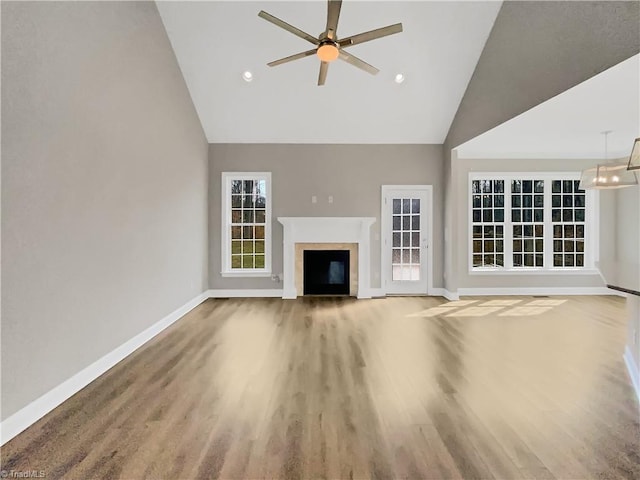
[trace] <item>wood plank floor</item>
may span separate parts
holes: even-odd
[[[626,331],[623,299],[616,297],[469,297],[456,303],[437,298],[412,297],[365,300],[330,298],[209,300],[0,449],[2,470],[43,470],[48,478],[190,479],[195,478],[257,479],[261,478],[356,479],[372,478],[441,479],[640,479],[640,438],[639,409],[622,360]]]

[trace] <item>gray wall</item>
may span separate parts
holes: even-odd
[[[222,289],[253,288],[281,288],[282,284],[263,278],[224,278],[220,276],[221,171],[272,171],[273,209],[272,213],[273,229],[273,273],[282,273],[282,226],[276,219],[280,216],[369,216],[377,219],[371,230],[371,282],[372,288],[380,287],[380,229],[381,185],[386,184],[404,185],[433,184],[433,207],[434,255],[433,278],[435,287],[442,287],[443,258],[442,221],[444,187],[442,175],[443,154],[441,145],[373,145],[211,144],[209,148],[209,207],[210,250],[209,267],[209,283],[211,288]],[[311,204],[311,195],[318,196],[318,204]],[[334,203],[328,204],[328,195],[334,196]]]
[[[449,150],[557,95],[603,71],[640,52],[640,1],[522,1],[504,1],[452,124],[445,143]]]
[[[2,2],[2,353],[2,416],[3,420],[201,293],[206,287],[207,143],[154,2]]]
[[[578,172],[593,165],[593,160],[530,160],[490,159],[486,160],[472,159],[453,159],[453,165],[455,188],[458,193],[456,201],[456,229],[458,233],[454,238],[454,251],[457,258],[456,271],[458,284],[458,288],[517,288],[542,287],[546,288],[563,287],[604,287],[604,282],[599,274],[560,275],[556,274],[546,275],[535,274],[513,275],[469,274],[468,256],[469,246],[469,216],[468,209],[470,192],[468,185],[470,172]],[[608,227],[615,203],[605,197],[601,203],[601,218],[604,223],[600,233],[607,232],[602,229]],[[607,235],[599,235],[600,251],[608,252],[615,247],[615,239]]]

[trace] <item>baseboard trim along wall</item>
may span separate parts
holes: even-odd
[[[112,351],[79,372],[12,415],[0,423],[0,446],[4,444],[23,431],[97,378],[196,307],[209,297],[207,292],[199,295],[142,332],[132,338]]]
[[[459,300],[459,297],[457,293],[451,292],[444,288],[433,288],[429,290],[429,295],[436,296],[440,296],[450,301],[455,301]]]
[[[283,294],[283,289],[211,289],[206,292],[208,298],[282,298]]]
[[[629,347],[630,346],[626,346],[625,353],[623,357],[637,397],[640,403],[640,370],[639,366],[635,362],[634,357]]]
[[[458,296],[480,296],[523,295],[616,295],[621,295],[617,291],[604,287],[557,287],[553,288],[537,287],[529,288],[459,288],[457,292]]]

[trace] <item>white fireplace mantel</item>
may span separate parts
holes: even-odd
[[[370,287],[370,227],[377,220],[373,217],[278,217],[278,221],[284,226],[283,241],[283,299],[294,299],[297,295],[295,283],[295,243],[358,243],[358,298],[371,298]]]

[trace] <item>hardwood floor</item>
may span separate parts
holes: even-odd
[[[613,297],[468,297],[456,303],[437,298],[411,297],[364,300],[322,298],[209,300],[20,435],[2,447],[2,470],[43,470],[47,479],[138,478],[171,479],[212,478],[246,479],[275,478],[588,479],[640,479],[640,438],[639,409],[622,360],[625,338],[624,299]]]

